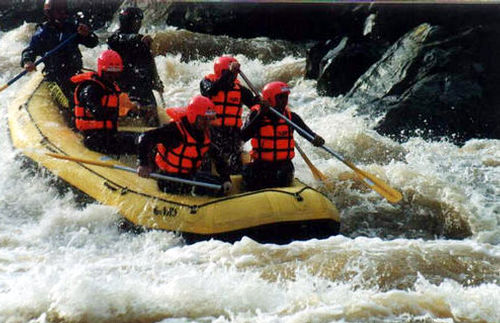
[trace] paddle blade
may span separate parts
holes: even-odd
[[[295,143],[295,147],[298,151],[305,162],[308,166],[315,180],[320,181],[324,184],[328,190],[332,190],[333,188],[331,182],[329,181],[327,176],[322,173],[319,169],[317,169],[302,149],[297,143]]]
[[[363,183],[387,199],[390,203],[395,203],[399,202],[402,198],[402,194],[398,191],[394,189],[374,175],[360,169],[348,161],[344,161],[350,168],[354,170],[357,175],[359,176]]]

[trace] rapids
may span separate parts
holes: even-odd
[[[70,191],[61,192],[53,186],[52,175],[35,172],[24,165],[10,144],[6,112],[0,118],[0,300],[0,322],[376,322],[500,322],[500,140],[470,140],[462,148],[445,141],[429,142],[417,137],[401,144],[379,135],[372,129],[376,121],[356,116],[356,106],[339,106],[340,98],[318,97],[314,81],[303,79],[305,64],[304,47],[263,38],[247,41],[191,34],[170,28],[155,35],[158,51],[166,55],[155,57],[158,69],[165,86],[164,98],[168,106],[182,106],[199,90],[199,80],[212,69],[213,56],[223,52],[235,54],[248,78],[258,87],[277,79],[288,82],[292,87],[290,105],[308,124],[325,138],[327,145],[352,160],[359,167],[375,174],[404,194],[404,200],[396,205],[389,204],[374,192],[361,188],[356,182],[341,180],[349,168],[299,137],[299,142],[315,165],[332,180],[335,189],[327,190],[314,181],[309,169],[299,156],[295,157],[296,176],[307,183],[322,189],[341,211],[341,235],[324,240],[311,240],[284,245],[260,244],[246,238],[233,244],[213,240],[186,246],[180,237],[168,232],[150,232],[138,235],[119,232],[114,223],[120,217],[112,208],[95,204],[79,205]],[[34,32],[34,24],[25,24],[19,28],[0,34],[0,86],[20,72],[20,54]],[[0,107],[4,111],[29,77],[24,77],[0,94]],[[95,68],[95,59],[107,46],[103,43],[93,50],[82,47],[85,67]],[[203,44],[201,48],[192,40],[195,35]]]

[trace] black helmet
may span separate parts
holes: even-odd
[[[43,10],[44,8],[44,14],[50,19],[55,17],[53,16],[62,15],[67,15],[68,6],[66,0],[45,0]]]
[[[139,26],[142,21],[143,17],[143,12],[140,8],[134,7],[128,7],[126,8],[121,10],[119,14],[119,18],[120,26],[123,30],[124,27],[125,29],[129,28],[134,24],[139,24]]]

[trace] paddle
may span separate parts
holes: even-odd
[[[317,180],[324,182],[322,183],[327,183],[328,181],[327,177],[318,169],[314,166],[308,157],[305,153],[300,147],[297,142],[295,142],[295,146],[303,159],[308,166],[316,181]],[[248,85],[255,95],[259,95],[258,91],[256,89],[250,81],[242,71],[240,69],[239,73],[240,75]]]
[[[36,66],[43,62],[46,59],[60,49],[66,45],[77,36],[77,33],[71,35],[66,39],[54,48],[46,53],[45,54],[45,55],[35,62],[34,65]],[[24,70],[4,85],[0,86],[0,92],[2,91],[15,82],[23,76],[29,72],[25,70]]]
[[[326,183],[328,180],[328,178],[315,167],[302,149],[303,148],[299,147],[297,143],[295,143],[295,148],[297,149],[307,165],[308,165],[312,173],[315,180],[321,181]]]
[[[46,155],[54,158],[72,161],[87,164],[116,169],[125,171],[133,173],[136,173],[136,169],[130,167],[113,164],[92,160],[82,159],[75,157],[62,155],[51,153],[46,153]],[[151,173],[150,177],[158,179],[181,183],[215,189],[219,190],[223,188],[221,185],[214,184],[185,179],[168,176],[156,173]]]
[[[362,179],[363,183],[383,196],[390,202],[395,203],[399,202],[402,198],[402,194],[398,191],[392,188],[387,184],[373,175],[356,167],[353,163],[347,160],[342,156],[328,147],[323,145],[322,148],[344,163],[346,165],[349,167]],[[315,138],[314,137],[296,124],[280,113],[272,107],[268,109],[281,118],[296,130],[303,136],[311,141]]]

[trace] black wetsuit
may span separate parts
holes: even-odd
[[[164,87],[158,75],[155,64],[154,59],[148,46],[141,41],[144,35],[120,29],[109,37],[107,41],[109,48],[119,53],[122,58],[124,65],[124,69],[118,83],[123,92],[127,92],[131,100],[137,102],[142,106],[156,107],[157,104],[153,93],[153,89],[159,90]]]

